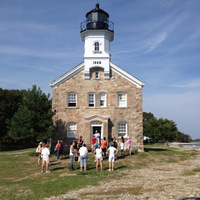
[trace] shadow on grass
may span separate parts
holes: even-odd
[[[55,171],[60,170],[67,169],[66,165],[65,167],[59,167],[51,169],[51,171]]]
[[[58,165],[62,163],[61,162],[57,162],[57,163],[51,161],[50,164],[50,166]]]
[[[128,169],[128,166],[123,165],[115,167],[115,170],[124,169]]]

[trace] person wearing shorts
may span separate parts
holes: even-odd
[[[109,158],[108,156],[109,167],[108,171],[114,170],[114,166],[115,156],[117,154],[118,150],[114,147],[112,142],[111,141],[110,146],[107,151]]]
[[[99,162],[100,164],[101,171],[103,171],[102,160],[103,160],[102,153],[102,148],[101,150],[100,146],[99,144],[95,151],[96,157],[96,171],[98,171]]]
[[[87,161],[87,157],[88,151],[86,145],[87,144],[83,144],[83,146],[79,149],[80,159],[80,171],[83,171],[83,167],[85,172],[86,171]]]
[[[50,173],[49,168],[49,164],[50,152],[48,148],[49,147],[47,143],[44,148],[43,148],[41,152],[42,162],[41,172],[43,173],[44,171],[44,166],[46,166],[46,173]]]

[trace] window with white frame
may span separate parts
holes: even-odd
[[[71,122],[67,124],[67,137],[71,138],[75,138],[77,135],[77,124],[73,122]]]
[[[121,136],[126,137],[128,136],[127,123],[125,122],[119,122],[118,125],[118,137],[123,137]]]
[[[88,96],[88,106],[90,107],[94,107],[95,105],[95,94],[93,93],[89,93]]]
[[[100,93],[99,96],[99,103],[100,107],[106,107],[106,93]]]
[[[127,94],[125,93],[118,93],[118,107],[127,107]]]
[[[76,93],[68,93],[67,103],[68,107],[76,107]]]

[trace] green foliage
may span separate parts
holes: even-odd
[[[4,90],[0,88],[0,132],[0,143],[5,142],[9,139],[7,134],[8,130],[7,125],[7,121],[11,120],[14,114],[17,110],[18,109],[20,104],[22,101],[23,93],[24,95],[25,91],[15,90]]]
[[[181,142],[185,142],[183,143],[187,142],[191,142],[192,140],[190,136],[190,135],[182,133],[178,131],[177,137],[177,141]]]
[[[29,89],[24,95],[22,99],[22,103],[20,104],[19,108],[13,117],[9,124],[9,133],[8,131],[9,136],[15,140],[26,139],[30,141],[41,140],[53,136],[54,132],[53,127],[53,123],[52,119],[53,113],[51,109],[51,100],[49,100],[49,94],[47,95],[41,91],[41,89],[36,87],[36,85],[34,85],[31,90]]]
[[[175,141],[184,142],[189,142],[191,141],[191,137],[178,131],[178,130],[177,126],[175,122],[171,120],[161,118],[159,119],[155,118],[153,114],[151,113],[145,113],[144,111],[143,116],[143,134],[151,138],[151,142],[158,142],[162,141],[163,142],[167,141],[171,142]]]

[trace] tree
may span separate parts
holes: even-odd
[[[145,113],[144,111],[143,116],[143,132],[144,136],[147,136],[151,138],[151,142],[169,141],[170,142],[176,141],[181,142],[189,142],[191,141],[191,137],[189,135],[179,132],[177,126],[175,122],[171,120],[165,119],[162,118],[158,119],[151,113]]]
[[[19,107],[18,111],[14,114],[14,116],[10,122],[9,125],[9,136],[15,140],[21,140],[21,139],[30,141],[32,142],[37,141],[48,138],[54,135],[53,121],[52,119],[53,113],[51,109],[51,100],[49,100],[50,95],[49,94],[47,95],[41,91],[41,89],[36,87],[36,85],[33,85],[32,90],[28,90],[23,97],[22,102]]]
[[[26,92],[23,90],[3,90],[1,87],[0,89],[0,142],[2,143],[7,142],[8,138],[9,140],[8,134],[7,121],[11,120],[15,113],[19,107],[19,106],[22,101],[23,94]]]
[[[150,113],[143,112],[143,124],[148,124],[150,120],[155,118],[153,114],[149,112]]]
[[[145,113],[144,111],[143,116],[143,134],[146,136],[150,137],[152,142],[167,141],[171,142],[176,140],[177,136],[177,132],[178,130],[176,125],[175,122],[172,121],[167,119],[161,119],[163,118],[158,119],[151,113]]]
[[[186,134],[183,133],[178,131],[177,137],[177,141],[180,142],[185,142],[183,143],[191,142],[192,141],[192,137],[191,139],[190,135]]]

